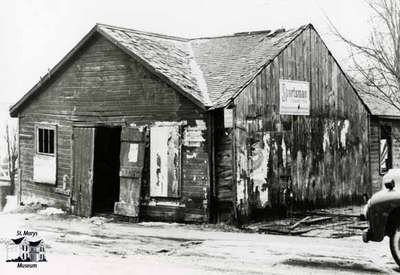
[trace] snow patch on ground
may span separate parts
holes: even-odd
[[[61,209],[56,208],[52,207],[48,207],[44,209],[38,211],[38,214],[45,215],[49,215],[47,216],[54,215],[61,215],[66,213]]]
[[[6,197],[7,202],[3,209],[3,212],[9,212],[14,210],[17,209],[18,205],[17,204],[17,196],[12,196],[10,195]]]
[[[97,225],[103,225],[105,223],[111,222],[112,220],[112,218],[108,218],[95,216],[96,217],[92,217],[89,219],[90,223]]]

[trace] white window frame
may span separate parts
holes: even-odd
[[[35,149],[34,147],[33,166],[33,176],[32,180],[36,183],[49,184],[55,186],[57,183],[57,125],[48,123],[37,123],[34,127],[34,139],[35,137],[34,143]],[[54,153],[49,153],[39,152],[39,129],[45,129],[54,131]]]
[[[39,124],[35,124],[35,153],[39,155],[53,156],[56,157],[57,153],[57,126],[53,124],[45,124],[41,123]],[[54,141],[53,139],[54,145],[54,151],[53,153],[49,153],[39,152],[39,129],[49,130],[53,130],[54,132]]]

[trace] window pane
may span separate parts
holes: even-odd
[[[43,129],[38,129],[38,135],[39,133],[38,137],[39,135],[38,140],[38,146],[39,144],[38,152],[42,153],[43,151]]]
[[[37,145],[38,145],[37,152],[39,153],[43,153],[54,154],[55,152],[55,130],[51,129],[38,128],[38,134],[37,136],[38,140]]]
[[[49,130],[50,135],[49,140],[49,153],[52,153],[53,155],[54,151],[54,130]]]
[[[47,129],[42,130],[44,131],[44,143],[43,148],[44,146],[43,151],[45,153],[49,153],[48,150],[48,141],[49,143],[48,136],[48,132],[49,130]]]

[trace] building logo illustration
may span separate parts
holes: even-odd
[[[6,245],[6,262],[18,262],[17,267],[37,267],[37,263],[36,265],[35,262],[47,262],[45,244],[43,239],[39,238],[37,232],[27,231],[22,232],[17,230],[17,238],[11,238],[9,242]]]

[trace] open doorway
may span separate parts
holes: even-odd
[[[119,191],[120,187],[119,178],[119,174],[120,162],[119,158],[120,148],[120,141],[121,127],[97,127],[95,133],[94,155],[93,168],[93,197],[92,214],[94,215],[102,213],[113,213],[114,204],[119,198]]]

